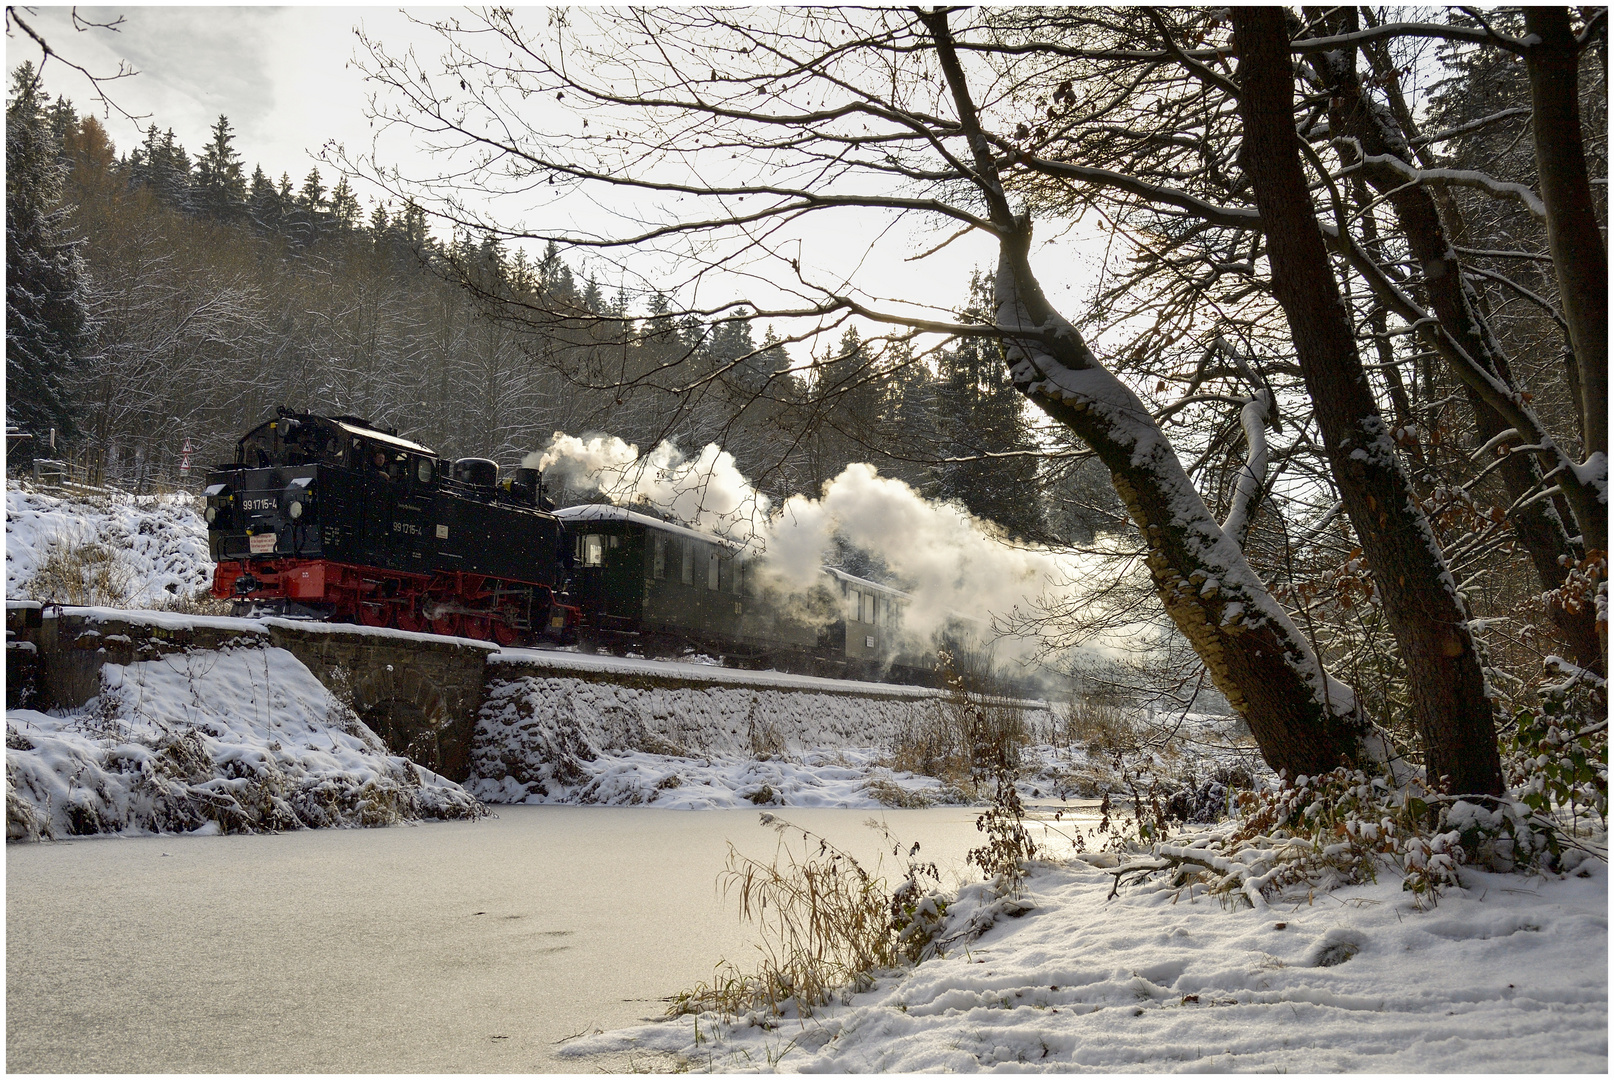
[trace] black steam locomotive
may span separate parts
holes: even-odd
[[[578,641],[587,648],[674,655],[690,646],[719,654],[734,663],[857,677],[892,675],[906,596],[897,590],[826,568],[816,588],[781,591],[760,574],[738,546],[619,506],[589,505],[552,512],[536,470],[518,469],[502,480],[495,462],[475,457],[445,462],[430,449],[353,416],[325,417],[283,409],[239,440],[236,461],[210,472],[205,493],[210,549],[216,568],[212,595],[233,600],[238,614],[279,614],[494,640],[501,644]],[[895,676],[911,682],[910,664],[901,664]]]
[[[349,415],[329,418],[281,409],[278,415],[240,438],[236,462],[209,473],[205,494],[211,556],[216,563],[213,596],[234,599],[240,613],[274,613],[491,639],[503,644],[574,634],[579,614],[561,595],[569,570],[571,545],[563,525],[542,501],[536,470],[520,470],[501,483],[495,462],[474,458],[444,462],[431,450]]]

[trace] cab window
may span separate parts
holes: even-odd
[[[590,567],[602,566],[604,561],[605,539],[602,534],[584,534],[579,539],[579,557],[583,566]]]

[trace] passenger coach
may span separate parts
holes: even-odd
[[[826,567],[821,584],[809,590],[785,589],[742,547],[649,515],[609,504],[574,506],[556,512],[572,531],[573,579],[572,598],[581,610],[580,639],[586,646],[610,650],[673,654],[689,643],[738,663],[850,677],[880,676],[898,652],[906,593]]]

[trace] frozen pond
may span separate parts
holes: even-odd
[[[720,958],[749,966],[749,934],[714,886],[731,841],[752,856],[771,856],[776,839],[753,810],[697,812],[597,807],[500,807],[497,820],[366,830],[322,830],[262,836],[109,838],[7,847],[7,1066],[9,1071],[351,1072],[576,1071],[578,1059],[556,1060],[557,1045],[573,1035],[662,1014],[666,997],[709,977]],[[964,854],[980,842],[973,808],[903,811],[785,809],[779,815],[828,836],[871,864],[880,841],[862,822],[881,815],[901,838],[923,843],[922,854],[963,875]],[[625,1059],[596,1065],[629,1070]]]

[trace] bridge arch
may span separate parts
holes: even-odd
[[[442,690],[413,667],[386,664],[373,667],[352,685],[353,706],[362,721],[383,740],[392,753],[399,754],[434,772],[443,772],[444,742],[452,717]]]

